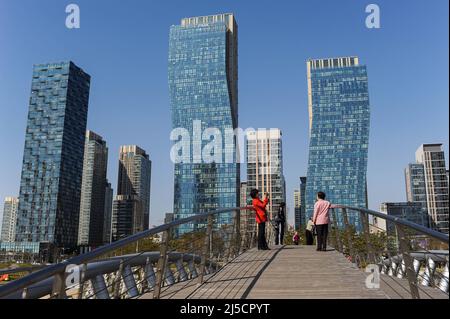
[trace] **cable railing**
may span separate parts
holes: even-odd
[[[254,246],[254,231],[248,231],[246,223],[242,223],[244,229],[241,229],[241,216],[251,215],[252,207],[220,209],[210,212],[197,214],[132,235],[84,254],[69,259],[63,262],[49,266],[0,287],[0,298],[64,298],[89,299],[93,298],[106,299],[136,298],[145,294],[150,295],[154,298],[160,298],[164,287],[170,287],[182,282],[195,279],[200,284],[204,282],[205,278],[218,270],[235,257]],[[188,224],[192,229],[186,232],[181,232],[179,226]],[[160,242],[156,244],[154,238],[162,233]],[[227,224],[218,223],[227,219]]]
[[[424,287],[433,287],[438,289],[448,296],[449,290],[448,264],[449,254],[449,236],[445,234],[400,218],[367,209],[337,205],[331,211],[331,235],[329,239],[336,250],[344,254],[350,262],[363,269],[371,265],[376,265],[381,275],[381,280],[388,285],[395,285],[406,292],[414,299],[419,299],[422,294],[432,298],[429,291]],[[385,229],[379,227],[374,223],[369,223],[369,216],[384,220],[386,224]],[[359,220],[359,230],[349,220]],[[407,288],[400,284],[405,278],[407,282]],[[401,296],[405,296],[400,292],[396,291]]]

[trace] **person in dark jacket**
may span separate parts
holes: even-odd
[[[285,203],[283,202],[281,203],[280,203],[277,215],[274,220],[275,222],[275,245],[283,245],[284,234],[286,221],[285,207]]]
[[[258,225],[258,250],[269,250],[266,239],[265,232],[267,218],[266,207],[267,203],[268,205],[269,199],[268,194],[265,195],[263,200],[259,199],[259,191],[256,189],[252,189],[250,193],[252,200],[252,204],[255,210],[256,214],[256,221]]]

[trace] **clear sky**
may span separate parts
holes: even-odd
[[[448,0],[419,1],[389,0],[301,0],[234,0],[97,1],[79,0],[0,0],[0,198],[18,195],[33,64],[68,60],[72,60],[92,76],[88,128],[104,136],[109,146],[108,176],[116,191],[119,145],[136,144],[148,151],[153,162],[150,224],[162,224],[164,213],[172,211],[173,195],[173,166],[169,156],[171,144],[169,137],[171,128],[167,76],[169,25],[179,24],[180,18],[230,12],[235,14],[239,27],[239,127],[279,128],[283,131],[284,162],[290,218],[293,222],[293,189],[299,187],[299,176],[306,175],[308,154],[308,124],[306,70],[305,61],[309,58],[357,55],[368,68],[371,115],[368,173],[369,207],[378,210],[382,201],[402,201],[406,200],[403,169],[409,162],[413,162],[416,149],[423,143],[443,142],[448,164],[449,68]],[[71,3],[79,4],[81,12],[81,28],[69,30],[65,26],[65,6]],[[379,4],[381,12],[381,29],[367,29],[365,7],[371,3]]]

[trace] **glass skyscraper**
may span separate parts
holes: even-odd
[[[172,26],[170,30],[169,53],[169,86],[173,128],[182,128],[188,130],[192,138],[194,121],[201,121],[201,129],[210,128],[218,128],[224,137],[226,129],[235,129],[238,124],[238,85],[237,24],[232,14],[220,14],[211,16],[187,18],[183,18],[180,25]],[[207,163],[192,157],[189,162],[175,163],[174,176],[174,218],[178,219],[187,217],[195,213],[200,213],[220,208],[239,206],[240,166],[234,159],[232,163],[217,162]],[[233,147],[223,148],[224,158],[229,154],[235,158],[235,141]],[[181,225],[177,233],[183,233],[194,229],[195,225]],[[229,217],[222,215],[222,219],[217,222],[221,224],[230,222]],[[192,148],[205,145],[207,141],[200,141],[201,145],[193,145]]]
[[[82,178],[84,145],[87,119],[90,82],[90,76],[72,62],[41,64],[34,66],[25,141],[23,164],[21,176],[19,204],[16,234],[16,242],[46,242],[61,247],[74,248],[77,243]]]
[[[322,191],[326,193],[327,199],[333,203],[363,208],[367,208],[367,183],[366,178],[370,119],[368,81],[366,66],[360,65],[357,57],[340,57],[342,58],[320,59],[307,61],[308,99],[310,127],[310,134],[309,157],[306,188],[306,219],[312,215],[317,192]],[[359,217],[355,214],[350,214],[349,220],[357,229],[361,228]]]

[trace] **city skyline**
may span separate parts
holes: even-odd
[[[376,171],[377,166],[381,172],[384,167],[385,176],[392,176],[393,184],[396,185],[396,194],[390,195],[389,192],[381,192],[381,189],[377,191],[377,184],[372,184],[369,177],[369,207],[377,209],[377,201],[370,198],[376,195],[371,195],[380,193],[378,201],[404,201],[404,189],[403,182],[404,180],[402,174],[404,163],[410,162],[413,160],[410,155],[412,149],[416,149],[418,145],[426,143],[432,143],[443,142],[446,151],[446,155],[448,158],[448,139],[447,134],[440,134],[438,133],[433,136],[428,135],[429,131],[424,134],[422,132],[422,137],[415,136],[415,138],[411,138],[411,140],[405,140],[405,145],[400,146],[397,155],[401,155],[396,157],[402,157],[402,163],[386,167],[383,166],[390,164],[392,160],[386,161],[387,160],[382,160],[382,156],[376,158],[380,155],[376,153],[381,151],[383,148],[379,146],[372,149],[373,142],[371,145],[371,149],[369,153],[369,173]],[[151,210],[153,216],[153,212],[158,216],[161,221],[158,222],[158,218],[153,219],[150,223],[155,224],[161,223],[165,212],[171,210],[170,200],[171,196],[170,184],[172,183],[172,179],[170,177],[170,167],[172,165],[168,156],[169,151],[163,151],[167,148],[162,147],[162,148],[157,147],[155,148],[148,146],[148,142],[143,143],[144,148],[149,150],[150,154],[157,152],[164,153],[158,159],[161,164],[161,158],[167,160],[168,164],[164,162],[163,168],[169,172],[162,176],[167,176],[168,181],[161,181],[168,184],[161,188],[161,192],[156,194],[157,195],[152,194],[152,198],[161,198],[163,202],[161,203],[156,203],[157,207],[156,209],[153,208],[154,202],[152,200],[152,206]],[[304,133],[307,126],[307,119],[303,116],[298,120],[303,128],[302,133],[296,133],[290,128],[282,125],[278,125],[281,118],[276,119],[276,115],[272,112],[268,113],[268,110],[263,108],[259,108],[261,113],[266,115],[269,114],[275,117],[275,121],[271,122],[264,118],[268,116],[261,116],[256,123],[262,123],[262,127],[266,126],[269,127],[281,127],[285,133],[285,137],[291,142],[287,142],[290,146],[286,148],[290,154],[298,154],[296,153],[291,153],[291,148],[296,148],[300,149],[300,154],[305,152],[307,149],[307,147],[301,147],[301,144],[305,144],[305,139],[307,142],[307,137],[301,135]],[[293,189],[297,188],[298,176],[302,176],[307,173],[304,168],[307,161],[304,160],[305,156],[304,155],[300,156],[285,156],[285,161],[288,162],[287,169],[284,169],[288,172],[286,174],[289,180],[288,183],[288,190],[287,194],[289,199],[293,196],[288,195],[291,194]],[[370,75],[371,89],[371,99],[379,100],[377,96],[385,94],[382,90],[379,89],[380,85],[380,74],[378,74],[378,79],[376,82],[373,78],[377,79],[377,76],[372,75],[377,73],[376,64],[378,63],[373,63],[373,56],[371,63],[370,61],[367,55],[359,53],[359,55],[364,62],[368,67]],[[2,170],[2,176],[6,175],[6,178],[8,185],[1,185],[0,192],[1,197],[12,196],[17,196],[18,187],[13,187],[10,185],[16,184],[17,186],[18,182],[13,178],[12,174],[7,173]],[[247,97],[244,97],[245,107],[241,107],[241,119],[245,119],[244,123],[250,126],[255,126],[252,123],[256,122],[254,119],[251,119],[254,112],[250,110],[255,107],[250,104],[248,100],[251,95],[247,95]],[[112,134],[108,134],[110,129],[103,130],[103,127],[96,127],[99,125],[92,125],[92,123],[87,127],[94,130],[103,136],[108,140],[112,142],[111,147],[113,150],[119,139]],[[302,99],[298,99],[294,100],[292,104],[295,109],[301,110],[304,116],[306,109],[305,105],[306,100]],[[92,68],[92,63],[95,63],[95,61],[91,61],[84,59],[89,63],[82,62],[75,58],[73,60],[80,65],[90,73],[92,73],[91,69],[95,70],[97,68]],[[384,144],[390,145],[390,144],[381,138],[383,135],[379,135],[381,126],[378,126],[378,134],[371,133],[371,139],[375,139]],[[387,130],[393,136],[393,140],[398,142],[398,136],[402,139],[403,134],[392,129],[397,126],[391,126],[391,130]],[[318,57],[339,56],[342,54],[333,54],[336,53],[332,50],[327,54],[323,51],[318,50],[321,51],[314,55]],[[213,13],[221,11],[235,11],[235,13],[241,22],[238,10],[212,10],[215,8],[208,8],[209,13]],[[446,105],[445,100],[448,96],[445,95],[448,94],[444,92],[444,100],[441,104],[441,114],[447,112]],[[161,31],[166,33],[166,37],[168,37],[167,32],[167,28],[170,24],[174,24],[177,20],[170,19],[170,23],[161,27]],[[115,184],[114,179],[115,165],[112,165],[112,168],[109,170],[108,177],[114,177],[110,179],[113,184]],[[16,125],[22,126],[26,116],[22,117],[18,115],[18,122],[14,124],[11,124],[11,126]],[[304,70],[301,66],[301,63],[299,63],[296,72],[300,78],[303,73],[304,75]],[[298,91],[303,91],[306,87],[301,83],[305,81],[298,81],[296,84]],[[134,143],[139,144],[140,142],[132,139],[128,136],[127,141],[121,142],[119,144]],[[21,157],[21,153],[20,148],[14,147],[15,150],[13,158]],[[24,83],[19,84],[26,90],[29,85],[29,80],[21,78]],[[18,96],[17,100],[21,100],[22,103],[14,103],[12,104],[22,108],[26,108],[26,105],[22,105],[24,100],[19,98]],[[22,135],[22,139],[18,138],[18,144],[23,145],[23,129],[18,136]],[[414,95],[412,91],[403,90],[402,97],[408,94]],[[99,72],[99,78],[93,80],[98,82],[106,75],[102,75]],[[191,16],[188,14],[178,14],[178,19],[187,16]],[[165,123],[160,125],[170,126],[170,121],[160,121]],[[32,63],[40,62],[43,57],[36,58]],[[157,137],[155,138],[160,138],[161,134],[157,134],[154,130],[154,134],[149,134]],[[241,27],[240,32],[245,34],[247,32],[246,29]],[[133,132],[139,140],[139,130]],[[98,106],[91,103],[91,110],[97,108]],[[53,56],[41,61],[43,62],[52,60]],[[170,144],[168,137],[162,144]],[[445,85],[445,81],[448,85],[448,80],[444,79],[443,84],[441,83],[438,85]],[[394,112],[390,113],[382,113],[392,116],[396,113]],[[10,170],[11,163],[7,162],[8,170]],[[289,202],[288,204],[291,208],[292,213],[293,204]],[[349,48],[347,52],[350,53],[354,53],[348,51],[352,51],[355,49]],[[389,174],[390,170],[394,171],[395,169],[395,174]],[[109,161],[115,164],[115,158]],[[445,128],[448,132],[448,121]],[[248,77],[248,73],[244,73],[244,77]],[[446,118],[446,116],[441,116],[440,114],[439,118]],[[390,120],[388,118],[386,121],[389,125]],[[408,149],[409,151],[405,153],[404,149]],[[248,22],[243,24],[248,27]],[[248,63],[248,60],[244,60],[244,63]],[[29,73],[30,64],[27,67]],[[271,105],[270,101],[265,105]],[[427,129],[433,129],[430,125]],[[16,132],[12,132],[12,135],[16,135]],[[160,197],[159,194],[163,194],[165,196]],[[2,99],[0,104],[4,105]],[[240,75],[241,77],[243,75],[241,70]],[[400,117],[393,117],[398,120]],[[167,196],[162,193],[169,193]],[[243,62],[241,57],[241,67]],[[100,92],[95,92],[95,94],[100,94]],[[382,116],[379,112],[377,116]],[[8,146],[10,142],[4,144]],[[100,119],[97,115],[97,121]],[[24,63],[21,61],[17,62],[18,63]],[[148,102],[146,103],[153,104],[152,102]],[[409,115],[403,114],[404,117]],[[152,142],[156,141],[151,138]],[[81,6],[83,6],[83,2],[81,2]],[[254,80],[254,76],[250,78]],[[4,80],[0,77],[0,81]],[[241,96],[243,90],[241,88]],[[0,95],[0,99],[1,99],[3,95]],[[420,117],[420,113],[416,117]],[[145,138],[149,139],[149,135]],[[381,4],[382,9],[384,4]],[[408,157],[408,160],[403,160]],[[160,179],[157,179],[159,184]],[[202,12],[206,10],[203,8]],[[303,160],[299,161],[301,157]],[[290,221],[292,224],[292,217]],[[365,32],[369,32],[367,29]],[[91,65],[88,67],[85,65]],[[10,68],[4,68],[7,70]],[[162,83],[163,86],[166,83]],[[137,111],[136,114],[140,114]],[[269,124],[273,122],[273,125]],[[382,146],[386,148],[386,145]],[[391,145],[391,149],[394,147]],[[169,202],[168,206],[166,202]],[[291,217],[294,214],[290,214]],[[393,196],[388,198],[387,198],[389,196]],[[372,87],[375,86],[375,89]],[[403,152],[400,151],[403,149]],[[244,66],[244,70],[246,69]],[[165,93],[161,93],[164,95]],[[23,109],[21,112],[23,113]],[[379,31],[382,32],[383,30]],[[389,149],[385,150],[388,151]]]

